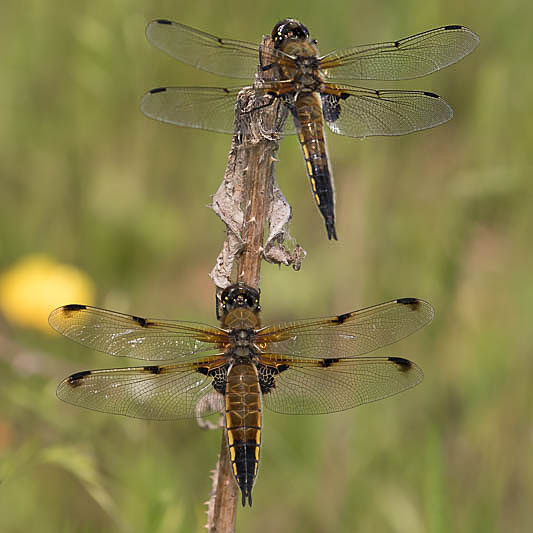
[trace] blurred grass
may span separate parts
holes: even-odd
[[[533,485],[531,380],[533,376],[532,189],[532,74],[529,68],[531,6],[515,0],[466,5],[460,2],[340,2],[325,4],[321,1],[200,3],[185,10],[174,2],[16,2],[10,0],[2,6],[0,83],[0,270],[4,271],[26,254],[43,253],[79,267],[95,281],[99,305],[136,314],[214,322],[214,294],[208,276],[225,234],[217,217],[205,207],[223,177],[230,137],[176,128],[150,121],[138,111],[139,98],[149,88],[164,85],[221,85],[228,81],[179,64],[147,44],[143,31],[148,19],[166,17],[224,36],[256,41],[281,18],[293,15],[306,23],[323,52],[360,43],[394,39],[444,24],[465,24],[481,35],[481,46],[465,60],[428,78],[383,86],[426,89],[443,95],[455,109],[455,119],[443,127],[402,138],[357,140],[328,136],[337,189],[339,243],[328,243],[308,187],[296,139],[283,140],[277,177],[293,208],[292,233],[309,253],[300,273],[265,265],[262,288],[265,321],[343,312],[396,297],[417,296],[429,300],[438,312],[433,325],[387,353],[412,357],[424,368],[426,379],[417,389],[388,401],[325,417],[286,417],[266,412],[262,461],[251,510],[238,510],[238,531],[530,532]],[[219,445],[219,433],[198,431],[194,424],[137,421],[85,411],[60,403],[54,396],[55,385],[72,370],[113,366],[118,362],[58,339],[0,323],[0,356],[0,530],[5,532],[198,531],[205,522],[204,506]],[[37,368],[13,365],[13,345],[36,355]]]

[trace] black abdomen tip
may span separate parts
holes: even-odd
[[[337,237],[335,225],[333,221],[329,220],[326,221],[326,226],[328,235],[328,239],[330,240],[335,239],[333,240],[338,240]]]

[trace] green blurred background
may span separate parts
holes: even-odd
[[[231,137],[151,122],[138,111],[140,97],[149,88],[167,85],[230,85],[234,83],[180,64],[145,42],[144,27],[152,18],[169,18],[217,34],[255,42],[284,16],[300,18],[318,40],[321,51],[399,38],[445,24],[466,24],[481,36],[481,47],[460,63],[423,79],[380,86],[425,89],[443,95],[455,110],[455,119],[442,127],[401,138],[374,138],[363,141],[328,135],[336,186],[339,242],[329,242],[310,192],[297,139],[283,140],[276,177],[293,208],[292,235],[309,253],[299,273],[265,264],[261,275],[264,322],[344,312],[397,297],[416,296],[430,301],[437,309],[434,324],[383,353],[413,358],[426,372],[422,386],[392,399],[330,416],[292,417],[266,413],[261,468],[254,491],[254,508],[238,511],[237,530],[261,532],[527,532],[533,527],[532,395],[533,361],[532,205],[533,75],[530,66],[532,5],[522,2],[347,1],[187,2],[9,0],[2,5],[0,40],[0,271],[5,272],[20,260],[36,253],[77,267],[93,281],[96,305],[142,315],[215,322],[213,286],[208,276],[224,239],[224,227],[207,205],[222,179]],[[123,362],[86,350],[67,340],[0,318],[0,532],[186,532],[203,530],[210,479],[220,445],[220,432],[203,432],[192,423],[155,423],[89,412],[59,402],[54,388],[70,371],[118,366]],[[20,305],[32,313],[32,293]]]

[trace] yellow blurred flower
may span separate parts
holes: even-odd
[[[92,304],[94,296],[94,290],[93,283],[87,275],[73,266],[58,263],[46,255],[30,255],[22,259],[0,276],[0,307],[8,320],[18,325],[35,328],[42,331],[51,332],[47,319],[49,314],[54,308],[70,303]]]

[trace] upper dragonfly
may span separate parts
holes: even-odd
[[[295,124],[287,124],[285,132],[298,134],[316,203],[325,220],[329,239],[336,239],[334,189],[324,133],[323,122],[335,133],[355,137],[382,135],[400,135],[437,126],[451,119],[454,113],[449,105],[435,93],[424,91],[375,90],[345,85],[346,80],[402,80],[424,76],[456,62],[471,52],[479,44],[479,36],[462,25],[447,25],[395,41],[360,46],[320,56],[315,39],[310,39],[308,29],[296,19],[286,19],[276,24],[272,32],[272,46],[268,47],[236,40],[220,38],[178,23],[166,20],[155,20],[148,24],[146,31],[148,41],[178,60],[212,73],[233,78],[251,78],[258,72],[260,76],[267,72],[274,81],[261,81],[259,97],[265,100],[258,110],[270,104],[277,104],[282,112],[292,114]],[[143,96],[141,110],[149,117],[178,125],[234,134],[240,122],[234,118],[234,107],[240,88],[169,87],[153,89]]]

